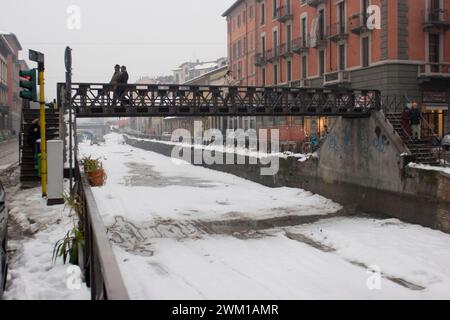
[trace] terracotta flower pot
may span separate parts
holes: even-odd
[[[105,182],[105,173],[103,169],[99,169],[94,171],[88,172],[88,176],[90,184],[90,185],[94,187],[103,186]]]

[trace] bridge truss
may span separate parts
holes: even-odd
[[[108,84],[98,84],[76,83],[71,85],[70,94],[70,104],[78,118],[113,117],[171,117],[234,116],[343,116],[360,118],[369,116],[371,111],[381,109],[380,92],[375,90],[312,89],[284,87],[240,87],[206,86],[162,85],[148,85],[134,84],[116,88]],[[64,83],[58,83],[58,97],[64,99],[66,92]]]

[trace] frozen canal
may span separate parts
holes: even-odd
[[[169,158],[125,145],[120,135],[113,134],[106,136],[106,145],[96,146],[81,143],[80,154],[101,157],[108,175],[105,187],[93,189],[129,292],[132,299],[450,299],[450,235],[395,220],[380,220],[364,217],[344,217],[345,211],[336,203],[300,189],[283,188],[273,189],[227,174],[189,165],[176,165]],[[274,227],[266,229],[269,221]]]

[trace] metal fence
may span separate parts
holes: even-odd
[[[81,171],[77,162],[75,168],[75,174],[76,182],[74,190],[82,204],[82,212],[81,217],[85,241],[85,249],[82,269],[84,273],[87,285],[91,290],[91,300],[128,300],[129,298],[122,276],[107,235],[107,231],[102,220],[86,175]]]

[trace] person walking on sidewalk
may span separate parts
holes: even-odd
[[[415,102],[412,103],[412,108],[409,112],[409,118],[411,127],[412,135],[413,140],[420,140],[421,138],[421,124],[422,116],[421,112],[418,108],[418,104]]]

